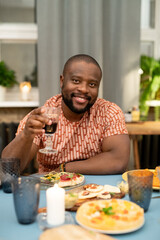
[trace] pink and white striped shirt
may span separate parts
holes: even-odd
[[[57,153],[51,154],[43,154],[39,152],[37,154],[37,160],[39,164],[39,172],[52,171],[62,163],[77,160],[87,159],[96,155],[102,152],[102,142],[104,138],[114,135],[123,134],[129,134],[126,128],[124,116],[122,110],[115,104],[110,102],[103,99],[97,99],[93,106],[90,108],[89,112],[85,112],[84,116],[82,118],[79,122],[71,122],[64,117],[62,109],[60,115],[56,133],[53,136],[52,140],[53,144],[53,148],[57,149]],[[62,99],[61,94],[48,99],[44,106],[52,106],[54,107],[61,106]],[[34,138],[34,142],[40,148],[45,147],[43,146],[45,135],[38,135]],[[30,113],[20,122],[18,129],[17,134],[24,129],[25,123]]]

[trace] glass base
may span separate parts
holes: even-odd
[[[48,229],[60,226],[67,224],[75,224],[75,221],[71,214],[72,213],[66,212],[65,213],[65,220],[63,224],[59,225],[52,225],[48,224],[47,219],[47,213],[39,213],[37,216],[37,220],[39,228],[43,231],[47,229]]]
[[[57,150],[55,149],[46,148],[42,149],[39,149],[39,152],[45,154],[50,154],[57,153]]]
[[[8,181],[2,183],[2,188],[5,193],[12,193],[12,189],[11,182],[6,182]]]

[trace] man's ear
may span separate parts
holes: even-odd
[[[64,76],[62,75],[60,75],[60,86],[62,89],[64,78]]]

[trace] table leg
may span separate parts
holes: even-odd
[[[138,146],[138,136],[134,135],[133,142],[133,147],[134,161],[134,165],[135,169],[140,169],[140,160]]]

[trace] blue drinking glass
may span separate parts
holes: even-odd
[[[144,209],[144,211],[145,213],[148,209],[150,204],[152,193],[153,174],[152,172],[145,170],[133,170],[129,172],[128,171],[128,176],[129,192],[129,196],[130,200],[137,204]]]
[[[39,200],[40,190],[40,179],[28,176],[29,177],[20,177],[14,180],[13,185],[13,197],[15,209],[16,214],[18,222],[22,224],[28,224],[33,223],[36,219],[36,218],[38,211]]]
[[[16,158],[2,158],[0,162],[0,172],[2,184],[3,191],[6,193],[11,193],[12,191],[12,183],[14,180],[16,178],[20,176],[20,159]]]

